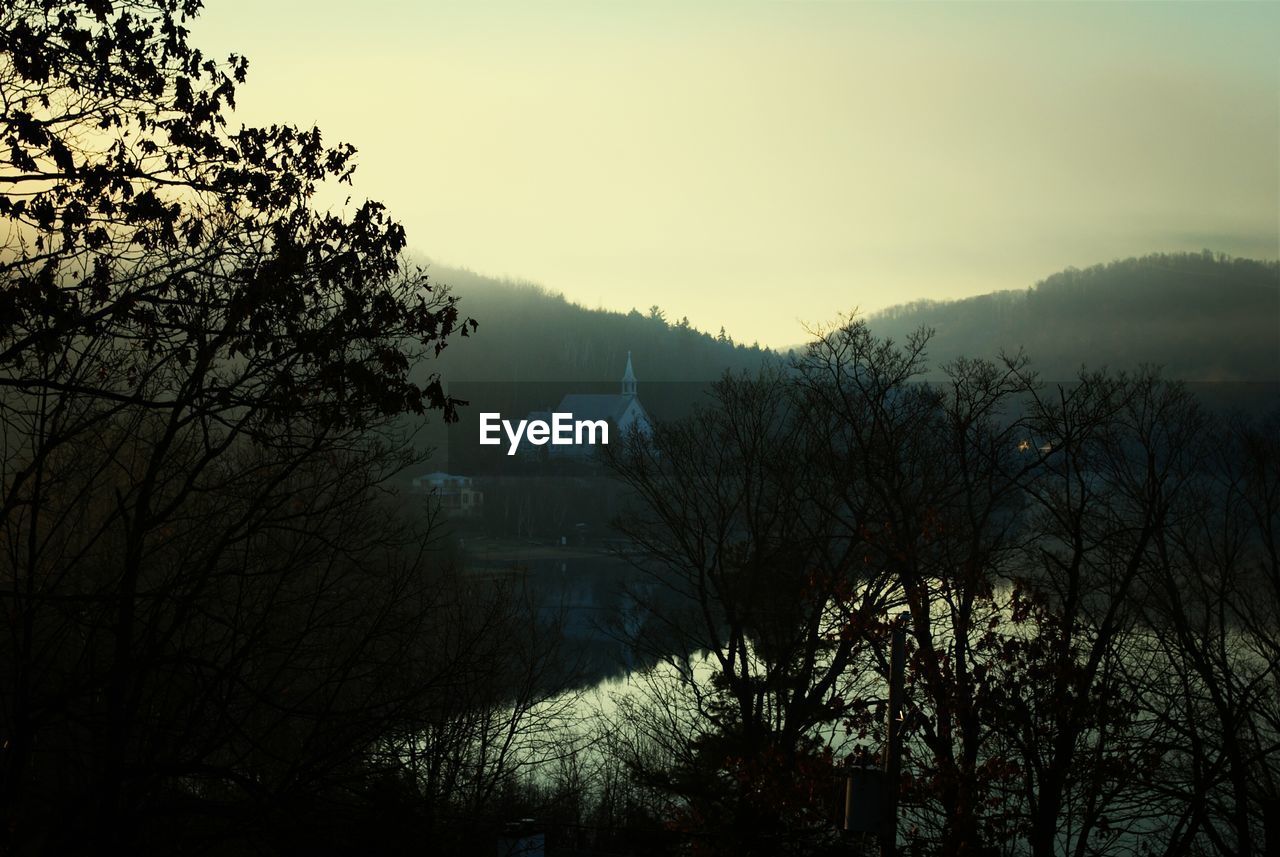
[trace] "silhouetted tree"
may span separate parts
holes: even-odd
[[[662,747],[656,770],[641,756],[631,758],[647,781],[679,799],[682,829],[692,834],[699,853],[790,853],[815,847],[832,836],[828,815],[833,757],[815,732],[838,723],[856,689],[858,672],[849,668],[864,647],[869,627],[883,625],[885,581],[862,562],[859,538],[825,510],[833,507],[833,485],[816,454],[821,439],[783,374],[774,371],[752,378],[727,377],[714,386],[713,404],[686,421],[659,427],[651,440],[638,436],[612,460],[616,473],[637,494],[638,508],[622,517],[618,526],[642,549],[656,585],[676,599],[654,617],[639,644],[669,655],[648,685],[648,693],[625,716],[647,735],[636,747]]]
[[[0,264],[0,422],[3,426],[3,603],[7,621],[0,700],[0,805],[8,847],[59,852],[167,847],[166,835],[212,836],[242,827],[247,818],[281,831],[360,778],[371,745],[422,691],[395,672],[398,658],[413,647],[434,602],[421,562],[421,537],[377,509],[377,485],[412,458],[388,424],[398,413],[455,412],[436,375],[410,375],[453,334],[475,328],[422,272],[402,268],[403,230],[373,201],[344,216],[316,211],[309,205],[320,183],[351,180],[353,148],[323,146],[319,132],[283,126],[229,132],[226,121],[247,64],[239,56],[217,64],[188,43],[186,25],[198,2],[161,2],[8,3],[0,11],[0,90],[3,94],[0,216],[7,222]],[[208,824],[165,826],[195,805]]]
[[[1147,370],[1134,375],[1084,372],[1074,383],[1042,384],[1021,356],[950,362],[939,381],[925,381],[926,330],[899,344],[875,337],[863,322],[848,321],[818,336],[789,372],[750,382],[727,378],[717,389],[713,408],[684,423],[659,427],[651,443],[635,443],[614,465],[641,503],[621,525],[644,549],[656,581],[677,590],[689,610],[658,617],[678,657],[642,677],[648,692],[625,715],[645,736],[628,745],[645,783],[665,789],[695,848],[821,850],[823,825],[809,797],[824,789],[841,762],[881,752],[885,624],[905,610],[909,652],[903,766],[901,839],[922,855],[1014,854],[1251,853],[1261,848],[1280,770],[1275,664],[1280,599],[1274,587],[1280,466],[1273,425],[1215,416],[1182,386]]]

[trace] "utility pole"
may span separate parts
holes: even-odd
[[[897,823],[902,741],[902,705],[904,693],[905,653],[905,620],[894,623],[891,634],[890,671],[888,706],[886,728],[887,737],[883,762],[883,817],[881,823],[879,840],[881,857],[897,857]]]

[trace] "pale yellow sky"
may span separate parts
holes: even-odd
[[[208,54],[238,51],[251,59],[238,114],[241,122],[319,124],[330,141],[350,141],[361,151],[356,192],[382,200],[405,225],[413,248],[444,263],[541,283],[583,304],[623,310],[655,304],[714,333],[723,324],[737,339],[781,346],[802,340],[804,322],[823,322],[857,306],[866,311],[917,298],[945,298],[1025,286],[1057,270],[1155,251],[1211,250],[1276,259],[1280,232],[1280,4],[943,4],[655,2],[333,2],[209,0],[193,32]]]

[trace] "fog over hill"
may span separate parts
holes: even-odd
[[[642,382],[713,380],[727,369],[755,369],[765,360],[776,358],[775,352],[760,346],[736,343],[723,329],[714,335],[694,329],[685,318],[668,317],[661,309],[647,305],[624,312],[587,308],[539,285],[483,276],[467,270],[430,265],[431,280],[447,285],[460,300],[459,311],[480,323],[473,336],[453,341],[435,366],[449,381],[520,382],[611,382],[621,375],[629,351],[634,354],[635,370]]]
[[[1090,368],[1132,369],[1143,363],[1161,365],[1166,375],[1190,381],[1280,381],[1280,264],[1233,258],[1206,252],[1198,254],[1156,254],[1056,273],[1025,290],[1004,291],[952,301],[914,301],[869,315],[869,324],[877,334],[899,340],[922,326],[935,330],[928,350],[934,367],[959,355],[996,357],[1000,350],[1024,350],[1044,380],[1072,379],[1083,364]]]
[[[1026,289],[997,292],[951,301],[913,301],[870,314],[867,320],[877,334],[900,340],[923,325],[935,331],[929,347],[930,366],[937,367],[958,356],[993,357],[1022,348],[1044,380],[1073,379],[1083,364],[1089,368],[1133,369],[1142,364],[1159,364],[1169,376],[1192,381],[1280,381],[1280,263],[1233,258],[1206,252],[1197,254],[1156,254],[1056,273]],[[735,343],[730,332],[705,333],[674,317],[680,308],[638,307],[627,312],[585,308],[540,285],[483,276],[468,270],[432,265],[432,280],[447,285],[459,299],[461,312],[480,321],[474,338],[453,341],[436,366],[450,382],[610,382],[618,377],[630,350],[641,382],[711,380],[726,370],[751,370],[778,355],[765,347]],[[857,305],[857,293],[850,293],[850,307]]]
[[[622,312],[585,308],[539,285],[483,276],[470,271],[432,264],[429,269],[432,281],[447,286],[459,299],[459,312],[478,321],[478,329],[465,338],[455,338],[429,369],[442,374],[448,393],[469,403],[460,410],[460,422],[452,426],[406,418],[402,425],[417,428],[416,443],[420,450],[434,450],[432,467],[473,472],[474,462],[460,463],[458,450],[474,450],[480,412],[495,412],[517,420],[534,410],[549,410],[569,393],[616,393],[630,352],[641,401],[652,416],[665,420],[680,417],[706,398],[706,383],[720,378],[726,370],[753,373],[765,363],[784,359],[771,349],[737,343],[723,330],[714,335],[694,329],[686,319],[668,318],[662,310],[654,306]]]

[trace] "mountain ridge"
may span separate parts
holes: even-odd
[[[1280,262],[1237,258],[1205,251],[1198,253],[1156,253],[1056,272],[1023,289],[998,291],[952,300],[914,300],[862,316],[875,333],[900,341],[920,327],[933,329],[928,352],[933,371],[959,356],[995,358],[1002,352],[1024,351],[1043,379],[1073,379],[1081,368],[1134,369],[1141,365],[1161,365],[1168,376],[1190,381],[1280,381]],[[542,286],[524,281],[487,277],[465,269],[433,265],[433,277],[460,298],[460,313],[480,321],[475,336],[449,346],[432,369],[456,381],[517,381],[609,382],[620,376],[628,352],[632,352],[640,381],[709,381],[725,371],[751,370],[804,347],[774,349],[735,342],[723,329],[717,336],[697,329],[683,319],[672,323],[658,307],[626,312],[588,308]]]

